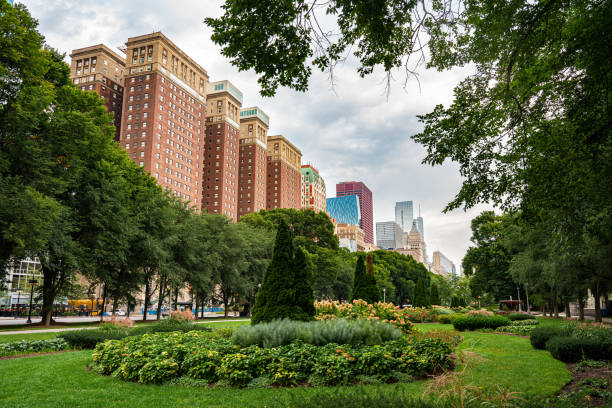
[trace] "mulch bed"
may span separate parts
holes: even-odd
[[[63,351],[45,352],[32,353],[20,354],[12,355],[8,356],[0,357],[0,361],[4,360],[8,360],[21,358],[32,357],[43,355],[57,354],[71,352],[78,351],[80,350],[61,350]]]
[[[566,365],[573,377],[573,379],[561,389],[560,394],[564,394],[577,392],[581,390],[583,386],[580,381],[588,378],[593,379],[607,380],[608,384],[612,384],[612,363],[602,367],[579,367],[577,363],[567,363]],[[598,397],[591,397],[591,404],[594,406],[603,406],[604,402],[602,398]]]

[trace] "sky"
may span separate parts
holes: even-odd
[[[490,206],[481,205],[466,211],[459,209],[446,214],[441,212],[459,190],[462,181],[455,163],[447,162],[437,167],[421,164],[426,150],[409,138],[423,129],[416,116],[428,113],[438,104],[449,105],[453,99],[453,88],[472,71],[470,67],[442,72],[420,68],[418,82],[411,78],[404,89],[403,77],[398,73],[389,95],[385,91],[385,76],[381,71],[360,79],[351,60],[336,69],[333,89],[326,73],[316,72],[311,78],[308,91],[303,93],[283,88],[272,98],[261,98],[255,71],[239,72],[220,52],[220,48],[210,40],[211,30],[203,24],[204,17],[216,17],[222,15],[221,0],[183,0],[170,2],[162,0],[54,0],[21,0],[39,22],[39,29],[49,45],[69,55],[71,50],[101,43],[115,50],[124,45],[128,38],[160,30],[207,71],[211,81],[228,79],[244,93],[243,107],[259,105],[270,117],[270,135],[282,134],[302,150],[302,163],[309,163],[316,167],[325,180],[328,197],[335,197],[335,183],[342,181],[363,181],[373,192],[374,222],[394,220],[394,206],[397,201],[413,200],[416,218],[419,209],[424,221],[425,240],[430,258],[433,251],[439,250],[459,266],[470,243],[470,220]]]

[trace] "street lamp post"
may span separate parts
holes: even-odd
[[[31,320],[32,308],[33,297],[34,285],[38,283],[37,279],[31,278],[28,283],[31,285],[31,292],[30,296],[29,309],[28,318],[26,323],[29,324],[33,323],[32,322]]]
[[[386,288],[383,288],[383,302],[386,303]]]
[[[13,290],[17,292],[17,303],[15,309],[14,318],[17,319],[19,314],[18,307],[19,309],[20,299],[20,293],[22,289],[23,288],[18,287]]]

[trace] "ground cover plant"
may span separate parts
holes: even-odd
[[[254,345],[267,348],[285,345],[299,340],[305,343],[321,346],[329,343],[357,345],[362,344],[370,345],[381,344],[387,341],[398,340],[402,335],[402,331],[390,324],[375,320],[357,319],[359,320],[333,319],[324,321],[304,322],[285,320],[278,320],[267,323],[261,323],[257,325],[240,327],[234,330],[232,339],[234,343],[242,347]]]
[[[532,320],[535,319],[532,315],[521,313],[509,313],[504,316],[513,321]]]
[[[59,351],[67,349],[69,345],[64,339],[58,338],[42,340],[22,340],[14,342],[4,343],[0,343],[0,357],[2,357],[19,354],[42,352]]]
[[[258,346],[240,347],[228,339],[211,339],[210,333],[195,332],[167,334],[149,334],[104,342],[98,345],[93,354],[93,367],[96,372],[124,380],[145,383],[160,383],[185,376],[197,380],[238,387],[247,387],[253,380],[263,377],[274,385],[295,385],[305,382],[314,385],[350,384],[360,375],[373,376],[383,382],[405,380],[410,376],[422,377],[440,372],[451,367],[452,363],[450,356],[452,348],[447,342],[436,338],[403,338],[376,345],[339,345],[331,342],[323,346],[316,346],[299,341],[284,346],[264,348]]]

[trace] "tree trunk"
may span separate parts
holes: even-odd
[[[174,305],[173,310],[178,310],[178,298],[179,290],[178,286],[175,286],[174,291]]]
[[[192,303],[192,307],[195,306],[194,311],[194,317],[197,321],[198,315],[198,308],[199,304],[197,294],[194,292],[192,292]],[[195,304],[194,306],[193,304],[194,302]]]
[[[106,283],[103,287],[103,300],[102,307],[100,313],[100,322],[103,322],[104,312],[105,314],[106,302],[106,298],[107,294]]]
[[[150,292],[151,288],[150,279],[148,275],[146,275],[145,280],[145,291],[144,304],[143,317],[143,321],[147,321],[148,308],[149,306],[151,293]]]
[[[522,303],[520,295],[520,288],[518,284],[517,286],[517,300],[519,300],[518,309],[519,312],[522,312]]]
[[[163,300],[165,296],[165,282],[163,279],[160,283],[158,301],[157,313],[156,320],[160,320],[161,315],[161,311]]]
[[[593,285],[592,289],[592,293],[595,301],[595,322],[599,322],[600,323],[602,322],[601,305],[601,293],[599,281],[598,279]]]
[[[570,303],[568,298],[565,298],[564,301],[565,310],[566,318],[571,318],[571,316]]]
[[[579,311],[579,319],[580,321],[584,321],[585,319],[584,311],[585,307],[585,299],[583,295],[579,295],[578,299]]]
[[[228,309],[229,297],[225,296],[225,294],[223,294],[224,313],[224,317],[227,318],[228,316]]]
[[[41,312],[42,318],[42,322],[44,322],[45,326],[50,326],[52,319],[52,315],[54,307],[54,302],[56,294],[56,290],[55,281],[57,277],[57,273],[54,271],[48,268],[47,269],[43,263],[42,267],[43,275],[43,280],[42,297],[43,303]]]
[[[112,316],[115,317],[117,308],[118,308],[118,298],[114,298],[113,300],[112,309]]]
[[[202,296],[201,301],[202,308],[201,313],[201,318],[204,319],[204,314],[205,304],[206,300],[204,296],[203,298]]]
[[[553,301],[554,316],[555,318],[559,318],[559,309],[558,298],[555,291],[553,299]]]
[[[526,297],[527,309],[527,313],[530,314],[531,312],[531,306],[529,302],[528,290],[528,286],[526,284],[525,289]]]

